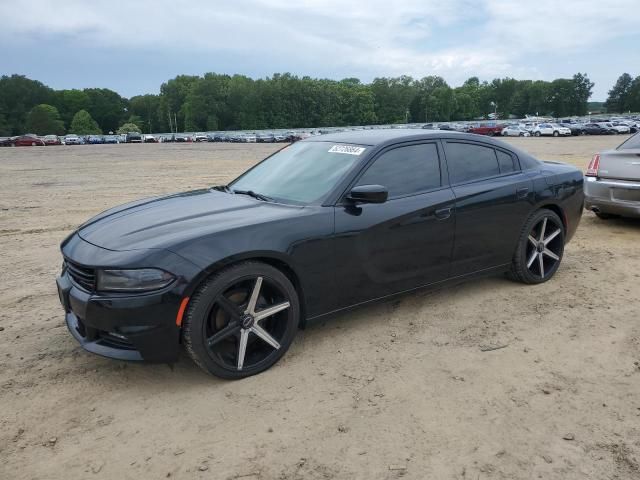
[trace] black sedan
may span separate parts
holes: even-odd
[[[584,134],[591,135],[611,135],[617,133],[613,130],[594,123],[591,123],[584,125],[583,130]]]
[[[120,359],[174,362],[183,343],[192,359],[206,371],[225,378],[241,378],[261,372],[276,363],[291,345],[298,328],[335,312],[424,287],[437,287],[480,275],[505,272],[524,284],[537,284],[551,279],[559,267],[565,246],[577,229],[583,206],[583,173],[565,164],[539,161],[523,151],[487,137],[454,132],[402,130],[369,130],[312,137],[281,149],[227,185],[139,201],[105,211],[82,225],[62,243],[63,269],[56,282],[69,330],[87,351]]]

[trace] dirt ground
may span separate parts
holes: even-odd
[[[539,286],[524,286],[499,277],[479,280],[438,292],[413,294],[336,317],[300,332],[284,359],[267,373],[234,383],[207,376],[184,356],[175,366],[122,363],[85,353],[66,330],[53,281],[60,268],[59,242],[77,225],[105,208],[136,198],[224,183],[276,148],[269,145],[161,144],[0,149],[0,479],[350,479],[640,479],[640,221],[624,220],[601,221],[587,212],[554,280]],[[510,139],[540,158],[570,162],[584,169],[593,153],[621,142],[620,136],[559,139]],[[483,346],[507,346],[497,350],[483,352]]]

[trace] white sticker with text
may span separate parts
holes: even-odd
[[[353,155],[360,155],[364,152],[366,148],[348,145],[334,145],[327,151],[330,153],[339,153]]]

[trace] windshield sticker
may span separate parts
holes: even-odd
[[[330,153],[339,153],[353,155],[360,155],[364,152],[366,148],[348,145],[334,145],[327,151]]]

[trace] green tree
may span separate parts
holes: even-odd
[[[18,135],[26,132],[26,121],[28,113],[35,105],[42,104],[51,104],[54,96],[54,91],[40,82],[33,80],[21,75],[0,76],[0,117],[4,117],[4,126],[0,123],[0,127],[5,134],[12,135]]]
[[[160,99],[159,95],[149,95],[141,95],[132,97],[129,101],[128,111],[130,115],[134,115],[141,119],[142,130],[149,132],[161,132],[168,131],[167,118],[160,117]]]
[[[90,114],[102,128],[106,132],[111,131],[115,131],[124,118],[128,116],[126,111],[127,101],[114,91],[104,88],[92,88],[82,90],[88,100],[87,110]]]
[[[74,116],[71,122],[71,125],[68,132],[80,135],[102,134],[102,131],[97,123],[86,110],[79,110]]]
[[[374,96],[374,105],[376,117],[379,123],[386,124],[400,123],[405,121],[406,113],[409,109],[416,95],[416,91],[413,78],[409,76],[403,76],[395,78],[375,78],[370,87]]]
[[[608,112],[612,112],[621,113],[630,110],[630,102],[629,104],[631,90],[633,79],[628,73],[623,73],[618,79],[613,87],[609,92],[609,95],[605,103]]]
[[[633,81],[630,87],[629,92],[628,98],[629,106],[629,110],[636,112],[640,112],[640,76],[637,76]]]
[[[56,107],[46,104],[41,104],[32,108],[28,115],[26,122],[26,131],[40,135],[45,135],[50,134],[61,135],[65,133],[64,124]]]
[[[125,134],[130,132],[134,132],[141,133],[141,131],[139,127],[134,123],[126,123],[124,124],[118,128],[117,133],[120,134]]]
[[[573,90],[571,95],[572,105],[571,107],[572,111],[572,115],[586,115],[588,111],[588,101],[591,96],[594,83],[590,81],[586,74],[578,73],[573,76]]]
[[[161,85],[160,90],[161,94],[160,117],[168,119],[170,114],[172,123],[175,115],[176,117],[178,131],[184,131],[184,123],[185,117],[184,104],[193,84],[197,82],[200,77],[196,76],[180,75],[172,79]],[[176,125],[172,126],[176,131]]]
[[[81,110],[86,110],[88,111],[90,103],[88,95],[83,91],[75,89],[69,90],[61,90],[56,92],[55,95],[54,106],[56,106],[66,126],[70,128],[70,126],[75,114]]]

